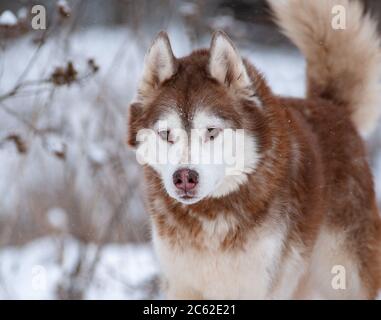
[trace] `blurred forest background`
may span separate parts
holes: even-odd
[[[0,0],[0,274],[0,299],[112,299],[158,298],[158,267],[149,242],[149,219],[145,209],[141,172],[134,155],[126,146],[126,116],[128,106],[134,96],[146,49],[159,30],[167,30],[176,56],[185,55],[193,49],[209,45],[211,32],[216,29],[223,29],[232,37],[244,55],[260,68],[276,93],[294,96],[304,96],[305,63],[302,57],[274,25],[264,0],[211,0],[205,1],[155,0],[60,0],[56,1]],[[381,195],[381,125],[378,130],[368,141],[369,158],[375,177],[378,195]],[[36,3],[45,6],[47,13],[47,30],[33,30],[31,26],[31,9]],[[364,1],[367,9],[380,20],[381,16],[381,1]]]

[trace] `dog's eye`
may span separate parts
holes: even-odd
[[[161,130],[163,131],[159,131],[158,133],[161,138],[165,141],[171,142],[170,141],[169,139],[170,135],[170,131],[168,130]]]
[[[213,141],[218,135],[220,131],[220,129],[216,128],[207,128],[207,139]]]

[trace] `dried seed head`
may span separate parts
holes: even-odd
[[[17,150],[20,154],[24,154],[27,153],[27,146],[25,142],[19,135],[15,134],[9,134],[5,139],[5,141],[10,141],[14,143],[17,149]]]
[[[98,72],[99,68],[99,66],[98,66],[93,58],[89,58],[91,59],[88,59],[88,64],[91,69],[92,72],[94,73]]]
[[[70,60],[65,68],[61,67],[57,67],[52,74],[50,78],[51,82],[56,85],[59,86],[65,85],[69,85],[78,79],[77,78],[78,73],[74,67],[73,63]]]
[[[68,4],[66,0],[59,0],[57,3],[57,7],[59,15],[63,18],[67,18],[69,17],[71,13],[71,9]]]

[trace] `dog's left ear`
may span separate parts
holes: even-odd
[[[177,63],[176,59],[173,54],[168,36],[166,32],[162,31],[156,37],[147,53],[145,57],[143,73],[142,79],[139,88],[139,94],[143,100],[145,96],[149,95],[152,90],[155,89],[166,80],[172,77],[176,72],[177,67]]]
[[[253,87],[252,83],[248,75],[246,68],[240,55],[233,43],[223,31],[218,31],[213,34],[210,50],[209,71],[210,75],[220,83],[239,90],[252,91]],[[246,93],[250,94],[252,93],[248,92]]]

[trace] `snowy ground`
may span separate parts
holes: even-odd
[[[0,299],[54,299],[57,295],[57,288],[61,285],[65,285],[66,278],[73,268],[81,252],[81,245],[75,240],[71,238],[48,238],[37,239],[19,248],[7,248],[0,250]],[[88,299],[138,299],[150,297],[156,298],[150,294],[151,288],[146,286],[154,279],[157,273],[157,264],[152,253],[152,249],[149,244],[127,245],[121,245],[109,244],[102,250],[97,267],[83,298]],[[91,245],[88,252],[90,261],[97,249],[96,245]]]
[[[36,126],[64,127],[59,133],[48,137],[48,148],[43,147],[40,140],[21,127],[19,121],[0,109],[0,138],[13,131],[22,133],[29,145],[29,155],[19,155],[11,145],[1,145],[0,150],[0,194],[6,195],[1,206],[0,217],[10,215],[18,209],[29,214],[34,207],[30,204],[20,209],[21,193],[28,199],[33,194],[29,190],[42,190],[39,195],[50,195],[43,208],[39,211],[48,224],[61,229],[64,235],[43,236],[20,246],[8,245],[0,248],[0,299],[53,299],[59,297],[59,287],[66,285],[69,274],[75,271],[78,258],[85,250],[87,257],[83,264],[91,264],[98,249],[96,245],[86,245],[69,235],[63,224],[71,225],[76,223],[70,215],[78,212],[62,201],[63,193],[54,193],[56,186],[61,186],[66,196],[72,193],[82,211],[90,203],[96,203],[89,211],[98,218],[97,223],[102,226],[108,219],[104,218],[112,206],[111,198],[106,198],[102,188],[94,192],[95,179],[92,169],[94,165],[100,166],[108,161],[111,153],[121,159],[121,175],[126,173],[133,190],[129,195],[127,210],[132,217],[145,215],[141,197],[137,190],[140,180],[139,170],[131,153],[124,149],[125,119],[126,109],[133,96],[142,65],[144,47],[125,29],[103,29],[95,28],[74,35],[69,53],[54,49],[56,45],[53,40],[41,53],[39,60],[28,75],[30,79],[40,78],[49,73],[53,66],[69,58],[80,62],[91,56],[101,67],[101,73],[87,86],[60,89],[55,93],[54,102],[43,115],[45,96],[37,97],[38,117],[29,110],[31,97],[14,99],[9,105],[23,115],[34,116]],[[158,268],[150,243],[116,245],[111,243],[105,245],[99,253],[98,262],[83,297],[87,299],[133,299],[157,297],[156,279]],[[243,55],[249,58],[262,71],[276,93],[294,96],[302,96],[304,91],[305,64],[301,56],[292,49],[253,46],[241,48]],[[33,55],[33,49],[28,39],[17,42],[3,51],[0,63],[1,76],[0,93],[10,88],[28,59],[20,59],[20,51],[24,57]],[[192,47],[180,27],[169,31],[175,55],[180,56],[187,53]],[[378,194],[381,195],[381,150],[379,156],[373,159]],[[64,144],[67,148],[67,160],[63,162],[51,156],[51,150],[61,149]],[[74,170],[70,187],[65,184],[68,170]],[[100,177],[102,183],[109,172],[107,168]],[[140,219],[134,219],[133,229],[137,229]],[[121,186],[120,179],[111,186]],[[102,104],[102,99],[107,99],[106,103]]]

